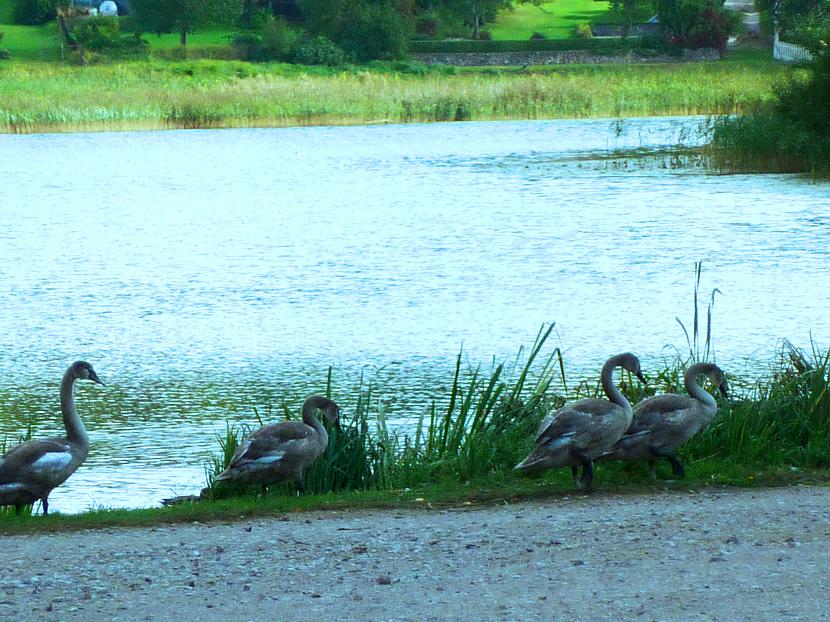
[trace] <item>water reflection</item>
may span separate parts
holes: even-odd
[[[708,175],[699,168],[674,169],[657,155],[652,161],[614,159],[615,150],[646,150],[699,142],[699,119],[484,123],[338,128],[0,136],[0,296],[0,417],[10,439],[20,435],[32,417],[37,436],[59,431],[58,380],[75,358],[91,360],[109,387],[101,391],[79,390],[79,407],[92,433],[93,450],[86,465],[54,495],[56,509],[75,512],[91,505],[147,505],[174,491],[189,492],[203,484],[202,466],[227,420],[254,422],[253,409],[286,403],[296,410],[308,393],[324,391],[328,366],[334,366],[334,393],[347,404],[362,376],[380,386],[394,425],[416,419],[451,380],[455,354],[462,343],[472,363],[510,356],[532,342],[539,325],[553,320],[572,375],[592,374],[609,352],[633,349],[648,364],[658,364],[667,344],[685,345],[674,317],[691,318],[693,261],[705,261],[703,289],[720,288],[715,317],[715,342],[720,362],[736,372],[770,360],[781,336],[801,345],[829,334],[827,251],[830,241],[830,192],[827,184],[811,184],[790,176]]]

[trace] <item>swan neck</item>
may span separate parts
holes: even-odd
[[[684,381],[686,389],[689,395],[695,399],[703,403],[710,408],[716,408],[717,404],[716,399],[699,385],[697,381],[700,375],[706,373],[694,364],[687,372]]]
[[[619,388],[615,385],[613,377],[614,370],[619,364],[616,359],[611,359],[605,363],[602,369],[601,376],[602,387],[606,395],[610,401],[622,407],[627,411],[631,411],[631,406]]]
[[[68,439],[72,442],[85,446],[89,445],[89,438],[85,427],[78,414],[74,398],[74,388],[75,378],[69,369],[62,379],[60,391],[61,407],[64,425],[66,430]]]
[[[315,400],[309,399],[303,404],[302,411],[302,421],[307,425],[313,428],[317,433],[321,450],[324,451],[328,444],[329,437],[326,429],[314,413],[320,406]]]

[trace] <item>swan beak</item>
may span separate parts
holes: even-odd
[[[724,380],[719,387],[721,393],[724,398],[725,399],[729,399],[729,395],[727,385],[725,381]]]
[[[94,371],[90,370],[89,375],[89,380],[90,380],[103,386],[107,386],[102,382],[98,376]]]
[[[648,385],[646,378],[643,375],[641,371],[636,371],[636,376],[643,384]]]
[[[335,427],[338,432],[338,433],[342,433],[342,428],[340,424],[339,419],[336,419],[334,422]]]

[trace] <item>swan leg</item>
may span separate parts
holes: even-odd
[[[593,472],[592,461],[587,459],[583,464],[583,471],[582,476],[580,480],[581,488],[587,492],[591,491],[592,482],[593,476]]]
[[[572,478],[575,484],[578,486],[578,466],[572,464],[571,468]]]
[[[650,446],[649,449],[654,456],[665,458],[670,462],[674,476],[678,478],[685,478],[685,471],[683,466],[679,459],[673,450],[669,449],[658,449]]]
[[[682,464],[677,456],[672,452],[670,455],[666,456],[667,460],[670,462],[674,475],[678,478],[685,478],[685,470]]]
[[[572,466],[572,472],[578,489],[583,490],[587,492],[590,491],[593,475],[592,461],[586,456],[578,452],[572,451],[570,454],[582,464],[582,476],[577,483],[575,478],[577,466]]]
[[[649,474],[650,478],[653,480],[657,479],[656,478],[656,460],[652,458],[648,460]]]
[[[19,515],[18,516],[21,514],[22,508],[23,506],[19,504],[15,504],[15,515]]]
[[[42,502],[43,516],[47,516],[48,514],[48,497],[43,497]]]
[[[305,483],[303,479],[298,479],[296,483],[297,489],[299,493],[304,494],[305,494],[306,490],[306,488]]]

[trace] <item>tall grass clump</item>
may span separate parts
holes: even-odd
[[[426,417],[422,416],[416,426],[415,439],[409,451],[415,451],[417,470],[431,477],[448,475],[466,480],[504,471],[519,462],[526,451],[538,423],[550,409],[555,397],[547,394],[557,370],[562,370],[561,354],[558,349],[543,359],[531,378],[531,371],[554,327],[542,328],[523,365],[517,368],[518,356],[511,374],[502,362],[486,376],[478,367],[463,381],[461,374],[461,353],[456,360],[455,371],[447,406],[442,410],[433,402]]]
[[[689,443],[689,452],[699,460],[715,457],[724,458],[735,464],[789,466],[812,468],[830,468],[830,350],[823,352],[814,345],[806,352],[785,341],[770,377],[761,379],[747,387],[738,387],[732,399],[722,405],[717,418],[706,432],[699,435]]]
[[[523,363],[521,350],[511,365],[501,363],[485,374],[480,367],[465,370],[462,365],[463,351],[458,354],[449,395],[433,401],[419,419],[411,435],[389,431],[381,394],[373,384],[360,381],[355,404],[341,403],[341,432],[324,422],[330,435],[329,444],[323,456],[308,469],[305,490],[311,494],[344,490],[382,490],[436,481],[447,477],[465,480],[509,471],[527,449],[536,426],[557,398],[547,392],[557,371],[563,369],[559,349],[543,357],[542,350],[553,329],[552,325],[540,331],[534,344]],[[234,494],[246,490],[215,485],[215,476],[227,467],[242,438],[254,428],[228,426],[224,437],[219,439],[221,453],[206,468],[209,487],[214,495]],[[274,488],[284,492],[292,490],[293,486],[287,484]],[[331,369],[325,394],[331,398]],[[292,413],[283,405],[284,418],[293,419]]]

